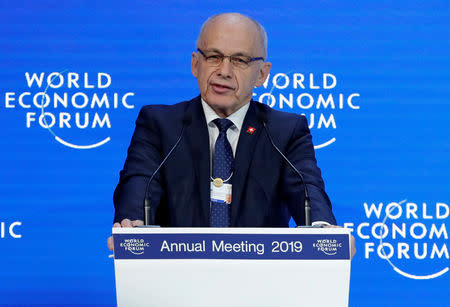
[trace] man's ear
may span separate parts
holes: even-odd
[[[195,78],[196,77],[197,79],[198,73],[198,67],[199,63],[198,58],[198,54],[195,52],[192,53],[191,64],[191,71]]]
[[[262,66],[259,71],[259,75],[256,83],[255,84],[256,87],[263,85],[268,76],[270,72],[271,67],[271,63],[269,62],[264,62]]]

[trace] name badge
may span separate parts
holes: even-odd
[[[232,194],[232,184],[229,184],[225,183],[221,186],[219,187],[215,186],[211,181],[210,188],[210,193],[211,201],[215,202],[231,204]]]

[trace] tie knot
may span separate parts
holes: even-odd
[[[233,125],[233,122],[227,119],[216,119],[213,121],[218,128],[220,132],[220,133],[225,132]]]

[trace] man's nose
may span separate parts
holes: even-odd
[[[233,66],[229,57],[225,57],[222,62],[219,66],[217,70],[217,75],[222,77],[225,78],[231,78],[233,73]]]

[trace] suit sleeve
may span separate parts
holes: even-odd
[[[311,211],[311,222],[320,221],[324,221],[333,224],[337,224],[332,211],[332,205],[325,191],[324,183],[316,160],[311,136],[305,116],[299,116],[287,145],[286,156],[292,163],[303,175],[308,191],[310,197]],[[304,198],[305,200],[304,190],[299,177],[288,165],[283,169],[283,179],[282,190],[284,202],[288,205],[290,213],[293,217],[297,225],[304,225]]]
[[[156,121],[152,116],[151,107],[143,107],[140,112],[136,122],[136,127],[129,146],[126,160],[123,168],[120,173],[120,179],[113,196],[115,211],[114,222],[119,222],[126,218],[132,220],[144,220],[143,206],[146,187],[148,180],[154,171],[162,161],[161,154],[161,142],[159,130]],[[163,190],[161,184],[161,175],[157,173],[149,188],[149,192],[152,209],[159,204],[163,194]]]

